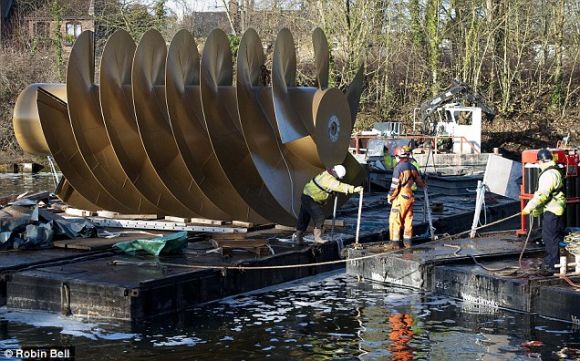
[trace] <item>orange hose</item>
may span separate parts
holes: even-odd
[[[576,284],[566,276],[564,275],[559,275],[559,277],[563,279],[565,281],[571,286],[576,289],[580,289],[580,285]]]

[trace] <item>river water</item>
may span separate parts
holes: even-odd
[[[0,173],[0,197],[15,194],[19,194],[28,191],[52,191],[56,188],[54,178],[51,172],[41,172],[36,174],[24,173]]]
[[[77,360],[402,360],[577,360],[579,356],[571,356],[571,349],[580,349],[580,331],[576,325],[504,310],[485,307],[411,290],[358,281],[341,270],[234,297],[194,308],[183,314],[161,321],[133,326],[109,322],[87,321],[44,312],[16,310],[0,307],[0,348],[55,346],[74,346]],[[49,175],[40,175],[28,182],[25,176],[0,177],[1,190],[4,195],[27,190],[39,190],[55,187]],[[27,182],[25,188],[18,188],[21,180]]]
[[[198,307],[174,319],[168,319],[162,324],[142,324],[133,329],[111,323],[90,323],[42,312],[18,311],[0,308],[0,347],[73,345],[78,360],[352,360],[554,360],[561,348],[580,348],[579,330],[569,324],[502,310],[485,308],[419,292],[368,283],[361,283],[339,271]],[[539,341],[539,346],[525,346],[530,341]]]

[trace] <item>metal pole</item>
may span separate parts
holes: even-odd
[[[358,211],[357,222],[355,240],[355,248],[359,246],[359,242],[360,226],[362,212],[363,196],[363,190],[361,189],[359,196],[359,206]]]
[[[336,195],[335,194],[334,199],[333,216],[332,220],[331,229],[331,241],[333,241],[334,232],[336,215],[337,210],[337,206],[338,196]]]
[[[427,208],[428,206],[427,201],[428,200],[424,199],[424,204],[422,214],[423,218],[422,221],[425,222],[427,221]]]
[[[476,233],[476,230],[480,217],[481,210],[484,197],[485,188],[483,182],[478,180],[477,189],[476,202],[474,216],[472,223],[471,231],[470,234],[470,238],[474,238]]]
[[[429,228],[430,238],[432,240],[436,239],[435,238],[433,223],[429,200],[427,187],[423,187],[425,202],[426,213],[427,215]]]
[[[425,192],[424,201],[423,218],[423,222],[427,221],[427,220],[431,221],[430,209],[430,206],[427,194]],[[425,163],[422,170],[422,175],[425,182],[426,182],[427,178],[427,169],[429,162],[429,157],[430,157],[432,153],[431,149],[427,154]],[[429,224],[430,228],[432,226],[431,222]],[[429,212],[429,218],[427,215],[428,210]]]

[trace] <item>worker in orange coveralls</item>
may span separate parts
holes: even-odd
[[[422,188],[427,186],[417,169],[412,163],[411,150],[407,145],[402,147],[397,147],[394,152],[398,163],[393,172],[391,184],[387,199],[391,206],[391,210],[389,218],[389,230],[391,243],[384,248],[391,249],[395,249],[408,248],[412,247],[413,228],[412,228],[414,196],[413,191],[413,186],[415,183]],[[403,241],[401,241],[401,232],[403,235]]]
[[[391,361],[407,361],[413,359],[413,349],[407,345],[412,338],[414,334],[412,330],[413,320],[412,315],[404,313],[406,314],[393,314],[389,316],[389,322],[391,327],[391,331],[389,334],[389,338],[391,342],[388,348],[392,355]]]

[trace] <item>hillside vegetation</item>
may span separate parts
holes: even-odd
[[[515,157],[523,149],[554,145],[563,137],[569,134],[573,144],[578,145],[580,136],[580,2],[573,0],[409,0],[307,1],[293,2],[239,0],[237,17],[230,17],[225,30],[231,33],[233,48],[246,27],[256,28],[266,46],[269,62],[272,55],[272,44],[279,29],[288,26],[294,34],[299,60],[298,83],[315,85],[310,32],[316,26],[322,27],[328,37],[331,51],[331,85],[346,89],[360,65],[365,65],[365,87],[356,128],[363,129],[378,121],[398,120],[410,125],[414,108],[449,85],[452,78],[463,81],[494,105],[497,113],[495,121],[484,124],[483,150],[490,150],[496,146],[504,153]],[[6,158],[24,157],[14,139],[11,124],[11,114],[17,95],[28,83],[62,81],[63,70],[66,66],[66,55],[62,53],[62,37],[51,33],[51,42],[42,47],[25,35],[0,49],[0,149]],[[137,41],[146,28],[155,27],[162,31],[168,41],[178,28],[195,29],[200,18],[193,15],[188,1],[178,1],[180,16],[169,11],[164,0],[145,2],[107,0],[115,4],[117,10],[95,14],[95,19],[106,35],[118,28],[127,28]],[[59,21],[58,0],[50,0],[50,9]]]

